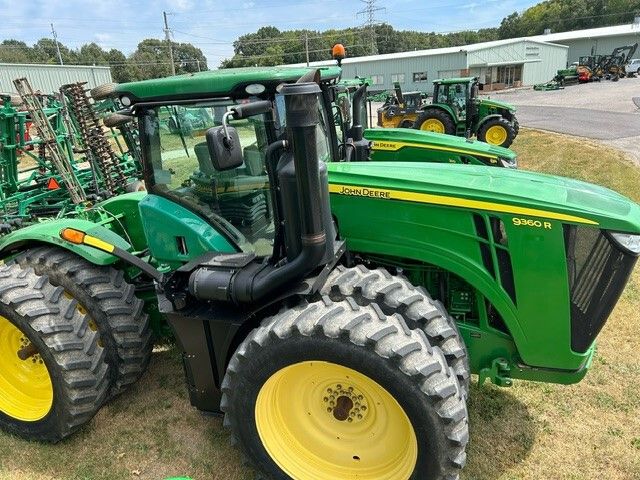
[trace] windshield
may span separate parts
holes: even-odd
[[[206,217],[223,218],[236,229],[243,249],[255,251],[258,255],[268,255],[271,251],[273,234],[272,209],[268,178],[266,173],[264,152],[269,143],[267,132],[267,115],[260,115],[242,120],[228,119],[228,125],[236,129],[239,135],[244,163],[239,168],[219,172],[213,167],[206,141],[205,134],[209,128],[222,125],[223,115],[236,103],[228,100],[188,106],[161,106],[153,110],[155,133],[158,145],[151,157],[153,166],[154,191],[174,198]]]
[[[238,131],[244,163],[238,168],[219,172],[214,168],[210,157],[205,135],[209,128],[222,125],[223,115],[238,103],[228,99],[190,105],[163,105],[148,111],[150,144],[147,158],[151,159],[153,182],[152,191],[168,197],[205,217],[216,221],[227,220],[228,226],[239,239],[238,244],[246,251],[252,251],[261,256],[269,255],[272,251],[274,232],[270,186],[265,164],[265,150],[270,143],[285,136],[286,118],[285,106],[282,96],[276,95],[274,99],[274,112],[241,120],[234,120],[229,116],[226,123]],[[320,161],[330,161],[331,152],[327,132],[329,126],[326,113],[320,107],[320,122],[317,128],[317,144]]]

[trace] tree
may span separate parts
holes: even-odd
[[[5,63],[32,63],[34,57],[32,49],[24,42],[16,40],[11,39],[5,40],[0,44],[0,62]]]

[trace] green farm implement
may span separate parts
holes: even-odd
[[[152,333],[163,335],[169,326],[181,351],[191,404],[205,412],[222,414],[234,440],[262,477],[324,480],[340,478],[452,480],[459,478],[469,438],[467,404],[471,372],[504,387],[519,379],[570,384],[582,380],[592,363],[597,337],[624,288],[640,253],[640,206],[611,190],[579,181],[505,168],[403,161],[364,161],[368,148],[359,120],[351,123],[342,139],[334,126],[340,68],[229,69],[112,86],[110,95],[122,108],[116,114],[136,119],[147,191],[117,195],[70,216],[28,226],[2,237],[0,247],[5,263],[0,276],[0,427],[31,440],[57,441],[75,432],[115,395],[123,392],[142,375],[151,357]],[[173,109],[182,108],[205,122],[186,135],[166,127]]]
[[[69,213],[88,202],[95,202],[126,191],[127,185],[139,175],[140,170],[137,158],[124,148],[116,155],[81,84],[65,85],[57,95],[36,95],[25,78],[13,82],[20,95],[5,95],[1,97],[0,110],[0,233],[6,233],[27,224]]]

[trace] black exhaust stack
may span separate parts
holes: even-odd
[[[353,95],[352,102],[353,111],[352,116],[352,126],[349,130],[348,135],[350,142],[354,149],[354,153],[349,160],[352,161],[364,161],[369,160],[371,147],[370,142],[364,139],[363,135],[364,131],[364,127],[362,123],[363,115],[366,111],[366,99],[367,85],[365,84],[358,88]]]
[[[293,153],[284,153],[278,164],[278,176],[282,192],[274,196],[280,204],[276,206],[278,211],[282,212],[285,232],[286,260],[274,258],[269,262],[260,261],[247,254],[218,255],[201,264],[189,277],[189,293],[198,299],[238,303],[249,303],[258,302],[286,287],[301,281],[319,266],[328,262],[333,255],[334,234],[329,207],[328,183],[325,165],[319,162],[316,140],[316,129],[319,122],[318,95],[322,92],[316,83],[286,84],[280,92],[285,96],[287,129]],[[295,185],[287,184],[286,177],[295,178]]]

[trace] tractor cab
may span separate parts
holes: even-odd
[[[470,91],[475,79],[451,79],[447,80],[436,80],[434,83],[434,102],[450,106],[454,111],[459,120],[466,120],[467,116],[467,106],[471,104],[474,100]]]

